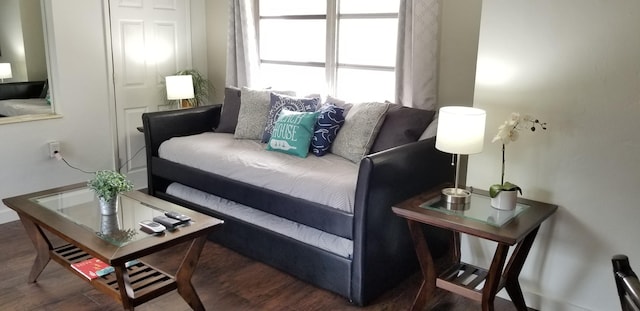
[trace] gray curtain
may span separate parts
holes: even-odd
[[[406,106],[437,111],[438,70],[439,40],[441,0],[401,0],[399,15],[398,40],[396,66],[396,103]]]
[[[229,0],[229,22],[227,42],[227,54],[226,85],[236,86],[238,87],[247,86],[251,87],[257,80],[257,75],[259,71],[259,63],[256,20],[255,15],[257,11],[254,5],[255,1],[251,0]]]

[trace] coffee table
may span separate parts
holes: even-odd
[[[121,195],[117,214],[108,216],[100,215],[98,202],[92,191],[87,188],[85,183],[71,185],[9,198],[3,200],[4,204],[18,213],[20,219],[37,251],[37,255],[28,278],[29,282],[34,283],[51,258],[89,283],[100,291],[121,302],[125,309],[134,311],[134,307],[175,289],[194,310],[204,310],[202,303],[190,281],[207,238],[207,234],[218,227],[223,221],[137,191],[128,192]],[[191,243],[176,273],[172,275],[149,265],[141,261],[129,267],[126,263],[184,242]],[[151,235],[140,230],[139,221],[150,220],[155,216],[163,215],[165,211],[175,211],[191,217],[191,222],[172,231],[166,231],[160,235]],[[92,258],[97,258],[114,267],[115,271],[105,276],[90,280],[72,268],[71,264]],[[65,241],[64,245],[54,246],[45,233],[45,230]]]
[[[422,310],[434,293],[436,288],[441,288],[480,302],[484,311],[494,310],[494,299],[500,289],[505,288],[517,310],[528,311],[518,278],[541,224],[557,210],[557,206],[550,204],[520,198],[514,211],[502,211],[491,207],[487,191],[472,189],[471,203],[462,209],[452,210],[441,199],[441,186],[409,199],[392,207],[394,213],[407,220],[424,279],[411,310]],[[460,249],[460,233],[498,242],[490,267],[486,269],[461,262]],[[450,230],[453,234],[450,252],[443,262],[436,263],[424,238],[423,224]],[[516,246],[504,268],[510,246]]]

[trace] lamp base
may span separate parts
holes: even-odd
[[[446,203],[457,204],[466,204],[470,203],[470,198],[471,192],[467,190],[463,189],[455,188],[444,188],[442,191],[442,197]]]

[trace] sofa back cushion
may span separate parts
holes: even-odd
[[[226,86],[225,91],[224,103],[223,105],[219,124],[215,131],[221,133],[234,133],[237,125],[239,112],[241,101],[241,89],[231,86]]]
[[[369,152],[374,153],[409,143],[417,141],[433,119],[435,111],[407,107],[397,104],[391,104],[378,134]]]

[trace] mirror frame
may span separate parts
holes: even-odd
[[[50,90],[51,109],[51,113],[47,114],[29,114],[16,116],[4,117],[0,118],[0,125],[32,121],[52,119],[62,118],[62,115],[57,113],[57,104],[54,96],[55,84],[57,75],[51,60],[55,58],[55,50],[53,34],[53,30],[51,0],[40,0],[44,42],[45,50],[45,58],[47,69],[48,86]]]

